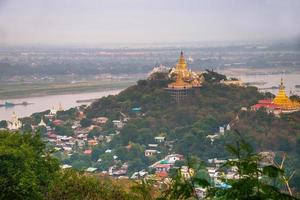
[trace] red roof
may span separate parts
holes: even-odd
[[[161,178],[165,178],[168,177],[168,173],[164,171],[156,173],[157,176]]]
[[[256,104],[252,106],[252,108],[259,109],[260,108],[264,108],[262,107],[272,109],[276,109],[281,108],[277,105],[272,103],[267,104],[266,102],[265,104],[259,103],[260,104]]]
[[[53,121],[53,124],[58,125],[62,124],[64,122],[58,119],[57,119]]]
[[[272,100],[268,99],[262,99],[264,100],[259,100],[258,103],[261,104],[272,104]]]
[[[86,150],[85,149],[84,154],[88,155],[92,154],[92,150]]]
[[[169,164],[159,164],[155,165],[155,168],[169,168],[173,165]]]

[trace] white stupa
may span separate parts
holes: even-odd
[[[7,121],[7,128],[10,130],[17,130],[21,128],[22,126],[22,122],[20,121],[14,111],[12,117],[10,121]]]
[[[38,126],[42,126],[46,127],[47,126],[45,122],[44,123],[43,118],[42,116],[40,123],[39,122]]]

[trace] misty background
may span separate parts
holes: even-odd
[[[93,0],[86,1],[80,0],[28,0],[24,1],[16,0],[0,0],[0,45],[56,45],[65,46],[70,45],[99,47],[103,44],[158,43],[178,43],[201,42],[236,41],[251,41],[297,39],[300,35],[300,1],[296,0],[182,0]]]

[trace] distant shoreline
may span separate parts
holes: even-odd
[[[74,87],[52,88],[47,88],[42,90],[33,90],[31,91],[23,90],[8,92],[0,92],[0,100],[4,101],[7,100],[16,100],[26,98],[37,97],[50,96],[59,95],[78,94],[94,92],[103,92],[113,90],[119,90],[124,89],[131,85],[132,85],[136,82],[134,81],[126,81],[122,82],[118,82],[109,84],[103,84],[88,86]]]

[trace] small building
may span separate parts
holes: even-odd
[[[142,109],[140,108],[142,107],[135,107],[131,109],[132,112],[136,114],[140,114]]]
[[[163,143],[165,141],[165,137],[161,136],[157,136],[153,139],[158,143]]]
[[[107,153],[111,153],[113,151],[110,149],[108,149],[104,152]]]
[[[91,155],[92,154],[92,150],[90,149],[88,149],[83,152],[85,155]]]
[[[146,149],[144,153],[146,157],[150,157],[155,155],[156,153],[157,155],[157,150],[147,149],[147,151]]]
[[[112,122],[116,128],[120,129],[123,128],[123,124],[124,125],[122,121],[120,120],[113,120]]]
[[[92,173],[96,171],[97,169],[98,168],[90,167],[86,169],[86,172]]]
[[[103,125],[103,124],[107,123],[108,119],[107,117],[97,117],[99,118],[95,118],[94,117],[93,122],[99,125]]]
[[[189,179],[194,175],[194,171],[193,169],[188,167],[189,166],[182,166],[180,169],[181,176],[185,179]]]
[[[220,134],[224,134],[225,132],[225,128],[222,126],[219,127],[219,132]]]
[[[99,143],[95,140],[93,139],[89,140],[88,141],[88,145],[91,146],[95,146]]]
[[[238,79],[231,78],[233,79],[225,80],[221,80],[220,82],[221,84],[230,85],[234,85],[238,86],[243,87],[245,86],[244,82]]]
[[[174,164],[176,161],[183,160],[184,156],[179,154],[169,154],[171,155],[167,155],[165,158],[165,160],[169,163]]]
[[[19,130],[22,126],[22,122],[20,121],[15,113],[14,111],[12,117],[10,121],[7,121],[7,128],[10,130]]]
[[[67,169],[72,168],[72,166],[67,164],[66,164],[59,166],[63,169]]]
[[[151,148],[157,148],[158,146],[158,144],[148,144],[148,147]]]
[[[154,166],[155,171],[156,173],[163,172],[167,172],[171,169],[172,165],[173,164],[158,164]]]
[[[57,126],[64,124],[63,123],[63,121],[58,119],[57,119],[52,122],[55,126]]]

